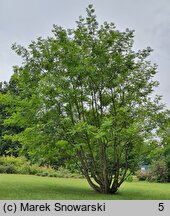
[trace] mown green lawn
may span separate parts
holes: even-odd
[[[27,175],[4,174],[0,174],[0,200],[62,200],[98,200],[96,199],[103,200],[170,200],[170,184],[151,183],[145,182],[130,182],[132,183],[125,182],[119,190],[117,194],[113,195],[109,195],[99,194],[92,190],[84,179],[78,179],[56,178],[42,177]]]

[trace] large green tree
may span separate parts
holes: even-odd
[[[69,157],[74,159],[92,188],[101,193],[109,193],[114,194],[125,180],[136,168],[146,145],[151,136],[153,129],[157,128],[158,126],[162,105],[159,105],[160,97],[151,97],[154,89],[158,84],[153,78],[157,69],[156,65],[151,63],[147,58],[152,50],[149,48],[135,52],[133,49],[133,44],[134,32],[128,29],[124,32],[118,31],[113,23],[105,23],[100,26],[97,21],[92,5],[88,5],[86,18],[80,17],[78,21],[75,29],[66,30],[55,25],[53,29],[54,36],[46,39],[39,38],[31,43],[27,49],[20,46],[13,45],[13,49],[24,59],[22,67],[16,67],[14,73],[13,78],[18,80],[19,97],[15,97],[15,110],[13,114],[5,123],[9,125],[13,124],[21,126],[26,129],[11,138],[15,140],[19,140],[28,151],[28,155],[43,158],[54,158],[65,157],[68,161]]]
[[[21,147],[21,145],[18,141],[14,142],[11,142],[11,140],[5,140],[4,137],[7,133],[7,135],[11,134],[15,134],[19,132],[21,132],[22,129],[18,127],[13,127],[6,125],[4,125],[4,120],[8,118],[9,118],[10,114],[9,109],[11,109],[10,106],[10,101],[8,96],[7,98],[7,93],[8,91],[12,93],[13,94],[17,94],[17,90],[15,87],[15,83],[11,80],[9,83],[5,82],[1,82],[0,85],[0,98],[3,99],[3,104],[0,99],[0,156],[5,155],[12,155],[17,156]]]

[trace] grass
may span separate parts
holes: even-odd
[[[42,177],[27,175],[5,174],[0,174],[0,200],[170,200],[170,184],[153,183],[143,182],[126,182],[122,185],[117,194],[111,195],[99,194],[92,190],[84,179],[71,179]]]

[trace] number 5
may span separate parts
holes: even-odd
[[[158,209],[159,211],[163,211],[164,209],[164,203],[159,203]]]

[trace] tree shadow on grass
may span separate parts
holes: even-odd
[[[22,199],[49,200],[101,200],[105,200],[120,199],[120,192],[117,192],[117,193],[113,195],[107,194],[101,194],[97,192],[95,192],[92,188],[88,187],[90,186],[82,187],[79,185],[64,185],[62,186],[57,184],[47,185],[26,185],[28,186],[23,185],[19,185],[12,191],[15,195],[15,199],[24,200]]]
[[[0,177],[0,199],[15,200],[138,200],[161,199],[168,199],[167,189],[167,185],[163,185],[158,189],[159,185],[155,184],[133,183],[126,184],[121,187],[118,192],[112,195],[108,194],[101,194],[94,191],[88,184],[84,179],[64,179],[43,177],[18,175],[5,175]],[[170,193],[170,188],[168,190]]]

